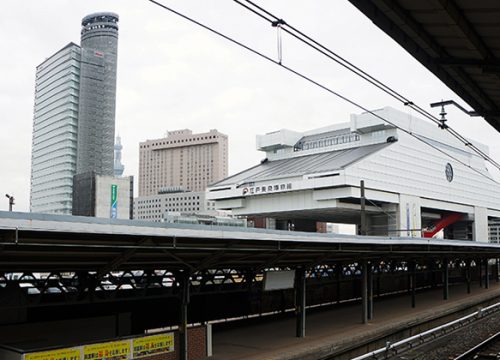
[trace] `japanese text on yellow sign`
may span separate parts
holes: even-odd
[[[130,341],[118,341],[112,342],[88,345],[84,346],[84,360],[125,360],[130,359]]]
[[[162,334],[150,336],[139,338],[133,340],[133,358],[136,359],[149,355],[165,353],[174,351],[174,333],[165,333],[167,334]]]
[[[67,348],[65,349],[61,349],[49,351],[40,352],[25,354],[24,356],[24,360],[80,360],[80,350],[77,348]]]

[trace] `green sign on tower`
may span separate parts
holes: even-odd
[[[112,184],[111,187],[111,218],[117,218],[117,190],[118,186],[116,184]]]

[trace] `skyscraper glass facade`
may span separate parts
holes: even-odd
[[[33,131],[30,208],[32,212],[71,214],[73,202],[73,178],[75,174],[92,172],[98,175],[113,175],[116,86],[116,67],[117,63],[118,15],[106,12],[90,14],[82,19],[81,46],[71,43],[46,60],[37,67],[36,80]]]
[[[111,13],[97,13],[86,16],[82,21],[81,40],[82,53],[81,64],[80,97],[78,131],[77,174],[93,171],[100,175],[114,175],[114,148],[117,54],[118,32],[118,15]]]
[[[31,188],[30,204],[32,212],[44,212],[66,214],[70,214],[72,207],[72,184],[76,166],[78,116],[80,77],[80,47],[74,43],[70,43],[37,67],[36,76],[34,115],[33,126]]]

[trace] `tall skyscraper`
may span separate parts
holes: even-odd
[[[33,129],[30,209],[34,212],[72,214],[73,175],[87,172],[106,175],[113,175],[113,161],[117,47],[118,27],[118,14],[103,12],[89,15],[82,19],[81,46],[71,43],[50,57],[37,67],[36,78]]]
[[[221,133],[216,130],[211,130],[207,133],[193,134],[191,130],[186,129],[168,132],[167,137],[155,140],[149,140],[140,143],[139,166],[139,196],[155,195],[166,189],[173,187],[179,187],[188,191],[205,191],[207,185],[227,177],[228,173],[228,142],[227,135]]]
[[[80,81],[80,47],[74,43],[70,43],[43,62],[37,68],[36,77],[32,148],[31,189],[30,201],[31,205],[31,211],[37,212],[71,214],[72,205],[72,190],[73,176],[76,170],[78,113]]]
[[[81,49],[80,94],[78,128],[77,155],[77,174],[94,171],[98,175],[113,175],[114,153],[116,86],[117,56],[118,28],[118,14],[103,12],[89,15],[83,18],[81,34]]]

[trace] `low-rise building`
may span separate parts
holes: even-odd
[[[145,196],[140,196],[134,199],[134,219],[160,222],[164,220],[166,215],[171,214],[193,214],[206,213],[212,211],[215,215],[215,202],[206,199],[206,195],[204,191],[194,192],[186,191],[178,186],[173,188],[162,188],[158,194]]]

